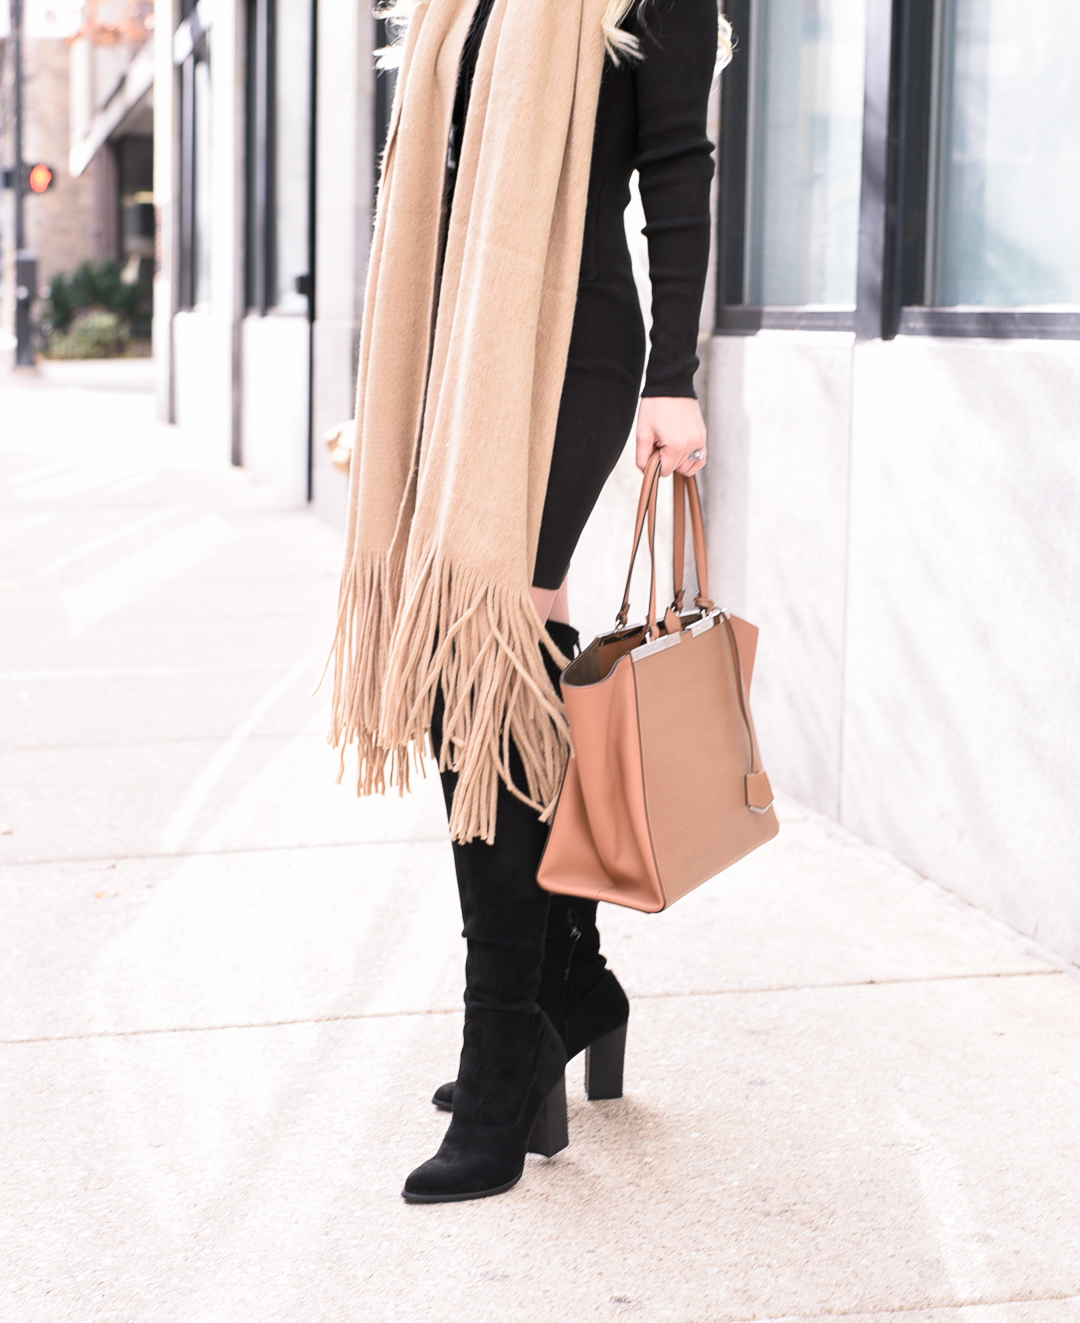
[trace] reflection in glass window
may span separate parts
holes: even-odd
[[[749,152],[747,186],[746,301],[750,305],[852,307],[855,302],[860,198],[865,51],[865,0],[759,0],[754,4],[750,45]]]
[[[1075,57],[1080,48],[1080,5],[1074,0],[1044,0],[1020,7],[1008,0],[942,0],[937,35],[937,160],[931,175],[931,241],[928,262],[929,301],[940,306],[1080,306],[1080,83]]]
[[[308,275],[310,263],[309,232],[309,183],[312,93],[312,11],[309,0],[280,0],[274,7],[274,277],[270,303],[283,311],[307,313],[308,298],[297,291],[297,278]]]
[[[194,125],[193,188],[194,218],[192,245],[193,275],[193,302],[195,306],[208,306],[211,302],[211,255],[212,195],[211,176],[212,154],[212,108],[210,66],[205,56],[195,60],[193,75]]]

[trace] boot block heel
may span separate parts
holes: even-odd
[[[531,1132],[528,1144],[528,1151],[550,1158],[567,1147],[569,1142],[565,1080],[561,1075],[559,1081],[546,1099]]]
[[[587,1097],[591,1100],[614,1099],[623,1097],[623,1074],[627,1025],[625,1023],[595,1040],[586,1048],[585,1065],[585,1085]]]

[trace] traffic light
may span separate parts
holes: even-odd
[[[38,163],[31,165],[24,162],[22,169],[22,186],[23,192],[32,192],[36,194],[43,194],[49,189],[54,181],[54,173],[51,167],[43,163]],[[15,170],[10,168],[2,171],[0,182],[4,188],[11,188],[15,186]]]
[[[43,163],[36,163],[29,168],[27,179],[29,190],[36,194],[43,194],[50,188],[54,177],[52,169]]]

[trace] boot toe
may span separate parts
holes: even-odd
[[[433,1105],[445,1111],[452,1111],[456,1081],[450,1081],[438,1087],[433,1095],[432,1100]]]
[[[471,1200],[496,1195],[511,1189],[521,1178],[523,1167],[509,1179],[505,1179],[505,1173],[481,1170],[464,1173],[460,1162],[447,1162],[436,1155],[410,1173],[402,1190],[402,1196],[408,1203],[432,1203]]]

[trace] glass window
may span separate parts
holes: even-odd
[[[204,44],[186,58],[181,66],[180,125],[180,280],[179,301],[182,308],[210,305],[211,296],[212,160],[212,80],[207,50]]]
[[[212,211],[211,200],[211,145],[212,108],[210,66],[207,58],[196,58],[194,68],[194,154],[193,189],[194,199],[193,268],[193,303],[197,306],[209,304],[211,300],[211,280],[210,276]]]
[[[309,197],[312,97],[312,12],[309,0],[278,0],[274,7],[273,93],[274,101],[274,246],[273,275],[270,303],[283,311],[307,313],[307,295],[297,290],[298,278],[307,277],[310,269]]]
[[[941,306],[1056,307],[1080,305],[1080,84],[1073,55],[1080,49],[1080,5],[1074,0],[1045,0],[1021,7],[1007,0],[942,0],[937,31],[936,158],[931,168],[930,231],[927,272],[931,303]]]
[[[853,307],[855,302],[860,200],[865,52],[865,0],[756,0],[751,11],[745,303],[758,306]]]

